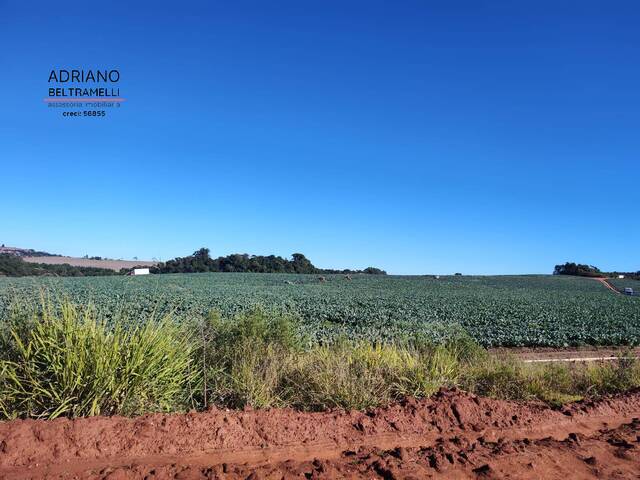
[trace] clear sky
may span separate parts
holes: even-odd
[[[66,254],[169,259],[208,245],[214,256],[238,252],[286,255],[301,251],[318,266],[335,268],[377,266],[394,273],[550,273],[555,264],[569,260],[594,264],[603,269],[640,269],[640,4],[635,1],[361,1],[93,2],[36,2],[0,0],[0,85],[3,105],[0,121],[0,243]],[[120,69],[124,107],[101,118],[66,118],[44,105],[50,69]]]

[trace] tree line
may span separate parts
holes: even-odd
[[[385,271],[372,267],[361,270],[346,269],[342,270],[316,268],[302,253],[293,253],[291,260],[276,255],[262,256],[243,254],[234,254],[211,259],[209,248],[202,248],[189,256],[176,258],[150,268],[151,273],[188,273],[211,272],[239,272],[272,273],[327,274],[356,274],[363,273],[367,274],[386,275]],[[131,269],[127,268],[116,271],[107,268],[74,266],[67,264],[49,264],[25,262],[21,256],[10,254],[0,254],[0,276],[87,276],[120,275],[129,273]]]
[[[273,255],[266,256],[243,254],[235,254],[211,258],[209,248],[201,248],[189,256],[175,258],[151,268],[151,273],[188,273],[211,272],[242,272],[265,273],[331,274],[356,274],[360,273],[386,275],[386,271],[373,267],[369,267],[363,270],[356,270],[346,269],[342,270],[317,268],[302,253],[294,253],[290,260],[282,257]]]
[[[640,271],[632,272],[604,272],[592,265],[581,264],[577,264],[573,262],[567,262],[564,264],[556,265],[553,274],[556,275],[567,275],[591,277],[609,277],[621,275],[631,278],[640,279]]]

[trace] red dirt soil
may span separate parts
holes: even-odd
[[[363,479],[416,479],[435,478],[472,479],[511,478],[515,479],[640,478],[640,390],[596,401],[578,402],[556,409],[535,403],[518,403],[487,399],[450,389],[423,400],[409,399],[400,403],[363,412],[338,410],[320,413],[304,413],[291,410],[231,411],[215,409],[201,413],[148,415],[136,418],[100,417],[81,419],[0,421],[0,479],[303,479],[340,478]]]

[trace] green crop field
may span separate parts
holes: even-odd
[[[174,311],[179,319],[197,318],[214,309],[228,316],[256,306],[269,310],[291,312],[300,317],[302,330],[312,338],[323,341],[342,335],[384,341],[420,335],[432,336],[440,334],[443,325],[460,324],[484,346],[540,346],[636,344],[640,341],[640,298],[615,294],[594,280],[586,278],[554,276],[443,277],[439,279],[431,277],[375,276],[357,275],[349,280],[340,275],[328,275],[323,283],[314,275],[227,273],[161,275],[141,277],[29,278],[0,278],[0,319],[5,318],[11,302],[39,303],[42,292],[54,298],[64,298],[83,303],[91,302],[108,315],[116,315],[125,308],[130,316],[143,320],[154,312]]]

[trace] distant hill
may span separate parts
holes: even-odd
[[[130,270],[136,267],[151,267],[157,265],[159,262],[131,260],[120,260],[106,259],[99,257],[86,257],[82,258],[61,256],[29,256],[22,259],[26,262],[54,265],[60,265],[65,264],[80,267],[90,267],[103,269],[107,269],[119,272],[123,269]]]
[[[20,255],[4,253],[0,253],[0,276],[14,276],[18,277],[23,276],[83,276],[114,275],[120,273],[113,270],[101,268],[72,266],[68,264],[49,264],[28,262],[24,260],[30,257],[24,257]],[[62,258],[60,257],[40,257],[43,258]]]
[[[30,257],[34,256],[43,257],[52,257],[57,255],[42,251],[37,251],[32,249],[28,249],[13,247],[8,247],[3,244],[0,247],[0,255],[4,254],[17,256],[24,257]]]
[[[51,265],[88,268],[118,272],[125,270],[130,270],[136,267],[151,267],[157,265],[159,262],[151,261],[127,260],[111,259],[103,258],[98,256],[72,257],[24,248],[12,247],[8,247],[3,244],[0,247],[0,255],[18,257],[26,263],[45,265]],[[17,267],[19,263],[13,262],[14,267],[13,271],[27,271],[32,273],[26,273],[23,275],[38,275],[32,270],[25,266]],[[66,270],[60,268],[56,269],[48,269],[44,268],[45,271],[55,270],[59,273]],[[39,267],[39,271],[43,271],[43,267]],[[79,273],[68,270],[71,273]],[[5,271],[4,275],[9,275]],[[7,265],[6,259],[4,264]]]

